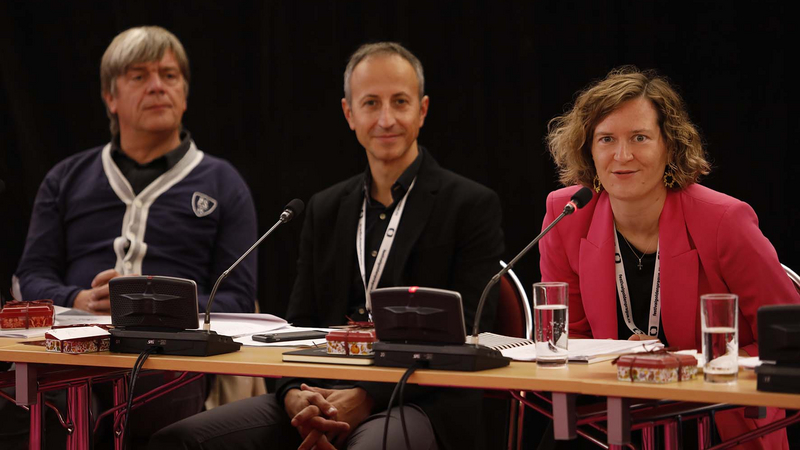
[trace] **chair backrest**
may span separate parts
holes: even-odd
[[[23,300],[22,296],[19,282],[19,278],[15,275],[12,275],[12,279],[11,294],[13,299],[16,300],[21,301]]]
[[[500,293],[496,313],[494,332],[502,335],[532,339],[532,314],[530,304],[528,298],[522,285],[513,270],[509,270],[500,280]],[[506,266],[505,262],[499,261],[502,267]]]
[[[800,276],[788,267],[787,266],[782,264],[782,266],[787,275],[791,280],[798,293],[800,293]]]

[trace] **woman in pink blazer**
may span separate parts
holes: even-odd
[[[549,225],[580,185],[593,187],[597,193],[589,204],[553,230],[540,243],[542,281],[569,282],[570,337],[633,339],[656,337],[679,349],[701,349],[699,297],[706,293],[732,292],[739,296],[739,344],[741,354],[757,355],[757,307],[769,304],[800,303],[800,297],[780,265],[774,248],[759,230],[756,213],[745,203],[695,183],[710,170],[699,134],[689,120],[681,98],[663,77],[631,67],[622,67],[580,93],[571,111],[550,121],[548,143],[564,184],[569,187],[550,193],[544,223]],[[720,437],[727,439],[785,416],[783,410],[769,409],[766,420],[745,419],[740,410],[716,414]],[[743,445],[737,448],[788,448],[784,429]]]

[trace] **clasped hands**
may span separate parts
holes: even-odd
[[[643,334],[634,334],[628,339],[631,340],[645,340],[654,339],[654,337]],[[750,356],[748,352],[742,348],[739,348],[738,356],[743,357],[748,357]]]
[[[302,384],[300,389],[292,389],[286,395],[284,401],[285,410],[291,419],[291,423],[299,432],[303,440],[298,450],[333,450],[344,445],[349,434],[362,422],[368,417],[372,409],[373,401],[363,388],[341,389],[325,389]]]
[[[73,308],[82,310],[97,314],[110,314],[110,304],[109,281],[114,278],[124,276],[113,269],[108,269],[96,275],[91,284],[91,289],[83,290],[78,293],[73,302]]]

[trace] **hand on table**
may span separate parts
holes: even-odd
[[[91,284],[91,289],[83,290],[78,293],[74,300],[73,305],[74,308],[87,311],[96,314],[108,314],[110,311],[110,299],[108,282],[112,279],[122,275],[114,269],[108,269],[96,275]]]
[[[628,340],[642,341],[647,340],[649,340],[658,339],[655,337],[644,334],[633,334]]]

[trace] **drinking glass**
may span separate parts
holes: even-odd
[[[542,282],[533,284],[534,314],[534,333],[537,365],[541,367],[562,367],[566,365],[568,360],[568,284],[564,282]]]
[[[707,294],[701,296],[701,316],[702,350],[705,361],[704,370],[704,378],[706,382],[721,383],[732,383],[737,380],[738,370],[738,296],[734,294]]]

